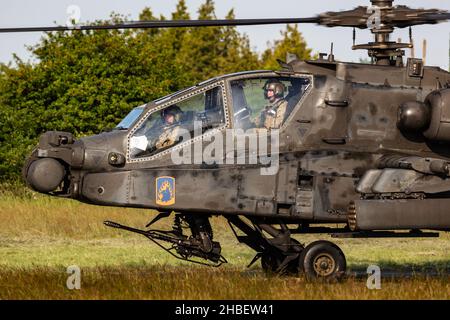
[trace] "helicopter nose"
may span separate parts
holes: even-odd
[[[46,193],[53,191],[60,185],[64,178],[65,174],[65,168],[60,162],[55,159],[51,158],[42,158],[32,162],[27,171],[26,176],[27,181],[36,191]]]
[[[69,180],[70,168],[78,168],[82,166],[84,159],[84,150],[83,143],[75,140],[72,134],[67,132],[49,131],[40,136],[39,143],[25,162],[22,171],[22,176],[29,186],[34,190],[43,193],[49,193],[61,186],[61,191],[68,192]]]

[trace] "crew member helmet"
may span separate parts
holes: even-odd
[[[276,98],[282,98],[284,97],[284,93],[286,89],[284,84],[278,80],[274,79],[271,79],[267,81],[264,86],[264,94],[266,99],[268,99],[267,93],[269,90],[273,90]]]
[[[173,115],[175,119],[175,122],[179,122],[181,120],[183,112],[182,111],[177,105],[173,105],[161,111],[161,117],[163,120],[169,115]]]

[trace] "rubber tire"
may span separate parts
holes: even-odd
[[[299,258],[300,270],[302,270],[308,280],[315,280],[319,279],[329,281],[334,281],[341,280],[345,276],[346,268],[346,261],[345,256],[341,249],[337,245],[333,243],[328,241],[320,240],[321,241],[316,241],[308,245],[301,253]],[[324,253],[331,257],[334,261],[335,266],[333,271],[330,275],[322,276],[314,270],[314,261],[317,256]]]

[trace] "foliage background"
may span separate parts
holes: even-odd
[[[235,27],[134,30],[119,31],[115,30],[59,32],[47,33],[36,45],[29,47],[35,63],[24,61],[15,56],[12,62],[0,65],[0,183],[17,181],[25,158],[37,142],[39,135],[48,130],[70,131],[77,136],[94,134],[115,125],[134,107],[217,75],[253,69],[277,69],[277,59],[285,60],[287,52],[296,54],[300,59],[311,59],[311,53],[296,26],[288,26],[279,39],[275,40],[261,56],[252,49],[248,37],[238,32]],[[215,19],[214,1],[206,0],[198,10],[198,19]],[[185,0],[180,0],[170,19],[190,19]],[[144,8],[140,15],[140,20],[167,19],[163,16],[155,17],[150,8]],[[111,14],[110,22],[124,21],[124,17],[118,14]],[[226,18],[233,19],[235,14],[231,9]],[[97,21],[93,23],[102,24],[106,21]]]

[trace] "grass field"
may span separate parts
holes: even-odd
[[[219,268],[210,268],[189,264],[171,257],[142,236],[104,227],[103,220],[110,220],[136,227],[141,228],[154,216],[154,212],[146,210],[100,207],[86,205],[70,200],[56,199],[37,195],[22,198],[2,193],[0,200],[0,299],[330,299],[450,299],[450,235],[442,233],[440,238],[422,239],[360,239],[334,240],[346,254],[350,276],[340,284],[308,283],[304,278],[267,276],[261,270],[259,263],[248,269],[247,265],[255,254],[244,245],[237,244],[224,219],[214,217],[212,222],[216,239],[221,242],[224,255],[230,263]],[[369,264],[380,265],[383,274],[381,290],[369,290],[366,286],[367,277],[365,270]],[[66,288],[67,268],[70,264],[81,267],[82,277],[80,290],[70,290]],[[328,235],[296,237],[305,244],[318,239],[330,239]],[[171,220],[157,222],[156,228],[170,228]],[[391,277],[393,271],[397,276]]]

